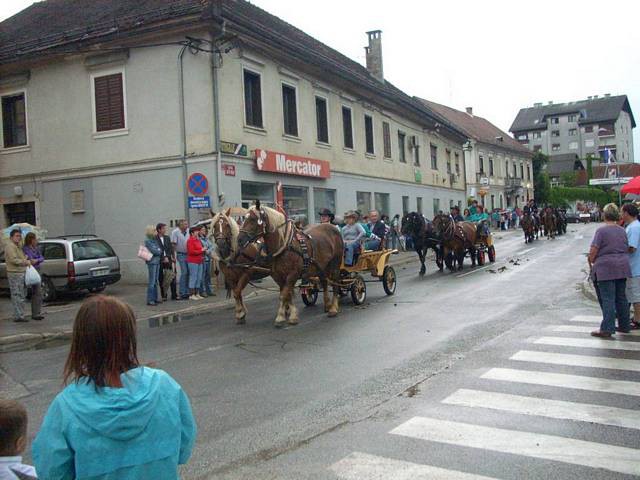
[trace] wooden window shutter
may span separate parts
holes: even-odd
[[[122,79],[122,73],[108,75],[94,78],[96,121],[96,131],[99,132],[125,128],[124,111],[124,99]]]

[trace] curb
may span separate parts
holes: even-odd
[[[593,286],[588,277],[582,281],[582,282],[579,286],[581,292],[585,298],[594,302],[598,303],[598,299]]]

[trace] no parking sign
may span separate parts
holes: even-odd
[[[190,194],[194,196],[203,196],[207,194],[209,185],[207,177],[201,173],[194,173],[189,176],[187,183],[187,187]]]

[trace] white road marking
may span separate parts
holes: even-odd
[[[585,326],[577,325],[562,325],[560,326],[550,327],[551,330],[555,332],[560,332],[583,333],[589,333],[594,331],[594,327]],[[629,336],[640,336],[640,331],[631,331],[627,333],[616,332],[616,335]]]
[[[595,377],[522,370],[502,368],[492,368],[480,377],[485,379],[548,386],[617,394],[640,396],[640,382],[636,382]]]
[[[529,252],[534,250],[536,248],[531,248],[524,250],[517,253],[516,255],[523,255]]]
[[[510,358],[510,360],[540,363],[559,365],[577,366],[582,367],[634,371],[640,372],[640,360],[625,359],[608,357],[577,355],[535,351],[519,351]]]
[[[583,338],[544,337],[541,337],[532,343],[539,344],[575,347],[601,349],[633,351],[640,351],[640,342],[613,340],[615,339]]]
[[[456,278],[460,278],[486,269],[493,265],[491,265],[491,264],[480,267],[475,267],[472,271],[457,275],[456,274]]]
[[[446,421],[422,417],[414,417],[389,433],[423,440],[531,457],[608,470],[636,476],[640,470],[640,450],[629,448],[579,440],[563,437],[487,427],[457,422]]]
[[[600,315],[577,315],[568,320],[572,322],[576,322],[595,323],[600,324],[602,320],[602,316]]]
[[[329,467],[340,479],[349,480],[495,480],[493,478],[444,469],[428,465],[424,465],[377,456],[359,452],[355,452]]]
[[[624,409],[599,405],[554,400],[492,392],[464,389],[460,389],[445,399],[442,403],[470,407],[476,407],[510,412],[518,414],[540,416],[558,419],[588,422],[627,428],[640,429],[640,417],[636,410]]]

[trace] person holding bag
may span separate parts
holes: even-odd
[[[40,272],[40,268],[44,260],[44,258],[38,247],[38,243],[36,235],[32,232],[29,232],[25,237],[23,251],[28,260],[32,261],[32,266],[39,275]],[[37,281],[29,282],[25,281],[31,292],[31,318],[34,320],[43,320],[44,316],[41,314],[42,304],[42,297],[41,280],[37,278]]]
[[[10,289],[12,303],[14,310],[14,322],[29,322],[25,317],[24,309],[25,297],[25,274],[27,267],[32,265],[36,262],[27,258],[20,246],[22,238],[22,232],[18,229],[13,229],[10,233],[10,241],[6,244],[4,252],[6,265],[7,277]]]
[[[146,228],[145,232],[146,240],[145,238],[144,246],[151,255],[151,257],[147,256],[146,262],[148,269],[147,306],[156,306],[158,302],[158,291],[159,271],[161,267],[161,262],[162,250],[156,240],[156,230],[154,226],[151,225]]]

